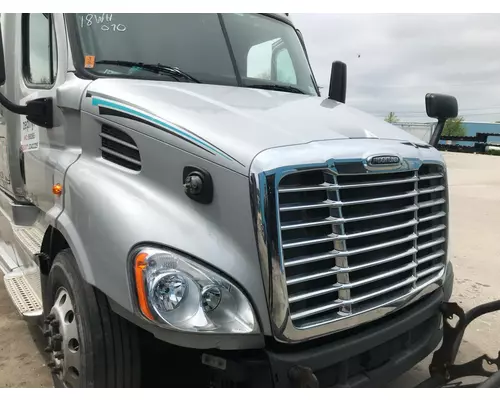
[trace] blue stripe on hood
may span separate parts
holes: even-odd
[[[183,137],[209,150],[218,154],[231,161],[235,161],[235,160],[199,137],[196,137],[192,134],[184,130],[182,130],[159,119],[150,116],[142,112],[138,111],[119,103],[95,97],[92,97],[92,105],[97,106],[102,106],[107,107],[131,114],[146,120],[170,130]]]

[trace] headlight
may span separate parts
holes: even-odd
[[[143,247],[135,257],[134,262],[134,272],[139,306],[144,316],[150,320],[184,331],[223,333],[255,333],[260,330],[250,303],[244,294],[234,285],[229,281],[211,270],[188,258],[171,251]]]

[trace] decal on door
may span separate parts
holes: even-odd
[[[27,152],[37,150],[39,149],[39,127],[31,122],[27,120],[26,116],[21,115],[21,152]]]

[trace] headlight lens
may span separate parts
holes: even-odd
[[[259,329],[251,304],[243,293],[229,281],[211,270],[188,258],[171,251],[151,248],[144,248],[139,251],[134,260],[135,276],[138,300],[141,311],[146,318],[182,331],[224,333],[258,333]]]

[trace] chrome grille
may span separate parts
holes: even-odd
[[[278,220],[281,262],[285,272],[291,321],[296,328],[302,329],[357,315],[418,291],[442,278],[446,260],[446,210],[446,185],[443,167],[438,164],[424,164],[417,170],[398,172],[369,172],[348,164],[336,164],[336,169],[318,169],[292,173],[282,177],[278,184]]]

